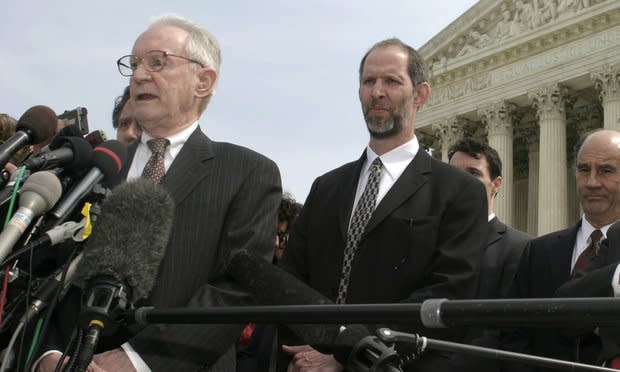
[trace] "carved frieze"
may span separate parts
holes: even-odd
[[[446,66],[454,59],[458,59],[496,45],[504,43],[508,40],[519,36],[525,33],[578,14],[597,4],[612,0],[507,0],[505,1],[498,1],[497,10],[489,13],[475,23],[469,30],[465,30],[465,36],[455,38],[450,44],[435,52],[430,58],[431,71],[434,76],[446,70]]]

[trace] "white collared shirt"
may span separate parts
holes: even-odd
[[[127,181],[141,177],[144,168],[152,153],[148,146],[147,142],[153,138],[144,131],[141,136],[140,142],[137,148],[127,176]],[[166,138],[170,141],[170,145],[166,149],[164,156],[164,162],[166,173],[185,143],[198,126],[198,121],[195,121],[192,125],[173,135]]]
[[[375,207],[376,207],[402,174],[419,150],[419,144],[416,136],[413,139],[390,151],[380,156],[378,156],[369,146],[366,149],[366,159],[362,167],[359,179],[354,202],[352,211],[354,211],[368,181],[370,167],[373,161],[378,157],[380,157],[383,165]]]

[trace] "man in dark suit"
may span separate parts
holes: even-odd
[[[576,163],[576,181],[580,204],[585,214],[576,225],[568,229],[546,235],[533,240],[525,248],[514,283],[509,295],[518,298],[543,298],[552,297],[560,287],[574,276],[584,267],[589,257],[596,253],[598,245],[611,225],[620,218],[620,151],[618,147],[620,136],[617,131],[599,130],[587,136],[579,148]],[[600,339],[591,332],[584,334],[574,331],[547,328],[514,330],[503,334],[502,339],[505,348],[514,351],[585,363],[595,363],[601,350]],[[535,368],[515,363],[509,366],[509,370],[536,370]]]
[[[620,222],[615,222],[605,233],[606,238],[601,244],[599,253],[593,257],[584,270],[577,273],[573,279],[563,285],[556,291],[555,296],[560,297],[597,297],[620,296]],[[591,141],[602,141],[602,147],[598,151],[596,162],[582,165],[578,172],[583,172],[585,177],[591,177],[590,186],[598,189],[593,200],[598,200],[599,210],[609,215],[609,219],[620,219],[620,149],[618,145],[620,141],[620,133],[615,131],[603,131],[599,136],[606,136],[606,138],[594,137]],[[602,327],[595,332],[601,337],[602,350],[596,363],[609,363],[614,368],[620,368],[620,327]]]
[[[128,180],[145,175],[159,182],[170,192],[175,204],[175,212],[172,233],[153,289],[147,304],[160,308],[183,307],[197,308],[248,303],[250,298],[226,275],[226,267],[232,253],[237,250],[248,250],[269,260],[273,252],[273,244],[277,223],[277,209],[281,196],[280,178],[277,166],[264,156],[240,146],[212,141],[199,129],[198,120],[215,91],[220,62],[220,53],[217,41],[206,29],[177,16],[163,16],[158,19],[136,40],[131,55],[118,59],[119,72],[130,77],[131,95],[136,119],[144,130],[140,140],[130,145],[128,167],[124,170]],[[96,355],[90,365],[91,370],[122,371],[191,371],[206,368],[219,371],[234,371],[234,344],[243,326],[187,325],[152,325],[133,333],[121,346]],[[151,149],[151,139],[166,144],[162,158],[158,160]],[[53,355],[47,355],[40,364],[41,370],[55,366]],[[150,163],[158,163],[161,167],[150,170]]]
[[[528,241],[532,239],[530,235],[506,225],[499,220],[494,212],[494,201],[503,184],[502,169],[502,163],[497,151],[488,145],[470,138],[465,138],[456,142],[449,150],[449,163],[469,173],[478,179],[485,186],[488,204],[488,225],[487,246],[482,259],[479,285],[476,297],[480,299],[493,299],[505,297],[513,281],[520,258],[524,248]],[[455,370],[462,371],[499,371],[500,364],[496,361],[490,359],[474,358],[458,354],[453,358]],[[465,341],[469,344],[492,348],[499,348],[499,331],[494,329],[484,329],[480,327],[469,329]]]
[[[486,199],[482,185],[472,177],[431,157],[420,147],[414,132],[416,111],[426,102],[430,92],[425,63],[415,50],[397,39],[388,39],[374,45],[361,60],[359,96],[370,137],[369,145],[358,160],[331,171],[315,180],[300,216],[292,231],[288,247],[284,254],[283,267],[335,302],[348,304],[371,303],[417,302],[429,298],[471,298],[475,294],[480,261],[486,237]],[[341,370],[342,366],[330,355],[322,354],[307,345],[284,348],[293,358],[289,369],[296,371]],[[432,362],[438,371],[447,366],[447,357],[430,352],[409,367],[419,368]],[[387,324],[391,327],[427,334],[431,331]]]

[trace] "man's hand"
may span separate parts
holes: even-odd
[[[125,352],[122,348],[117,348],[112,350],[104,352],[105,353],[96,354],[93,359],[97,366],[101,367],[103,371],[119,371],[136,372],[136,370]],[[96,370],[92,372],[100,372]]]
[[[37,372],[54,372],[59,361],[62,354],[54,352],[47,355],[42,358],[39,363],[37,367]],[[93,361],[88,366],[86,370],[88,372],[107,372],[100,367]],[[63,368],[68,364],[69,359],[66,357],[63,363]]]
[[[330,355],[320,353],[308,345],[294,346],[289,346],[283,345],[283,349],[286,353],[290,354],[293,358],[288,367],[287,372],[339,372],[343,371],[343,366]]]

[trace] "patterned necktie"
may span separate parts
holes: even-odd
[[[147,142],[147,144],[151,150],[152,154],[144,168],[142,175],[143,178],[151,179],[154,183],[159,184],[165,173],[164,154],[171,141],[165,138],[153,138]]]
[[[378,156],[371,165],[368,180],[364,190],[359,200],[350,223],[347,234],[347,241],[344,254],[342,273],[339,285],[336,303],[341,304],[345,303],[349,282],[352,264],[357,249],[362,235],[369,220],[375,208],[382,168],[382,162]]]
[[[592,232],[589,238],[590,242],[586,248],[579,256],[571,273],[571,277],[574,277],[579,271],[583,271],[588,265],[593,257],[597,255],[599,251],[600,247],[600,243],[602,235],[601,231],[597,229]]]

